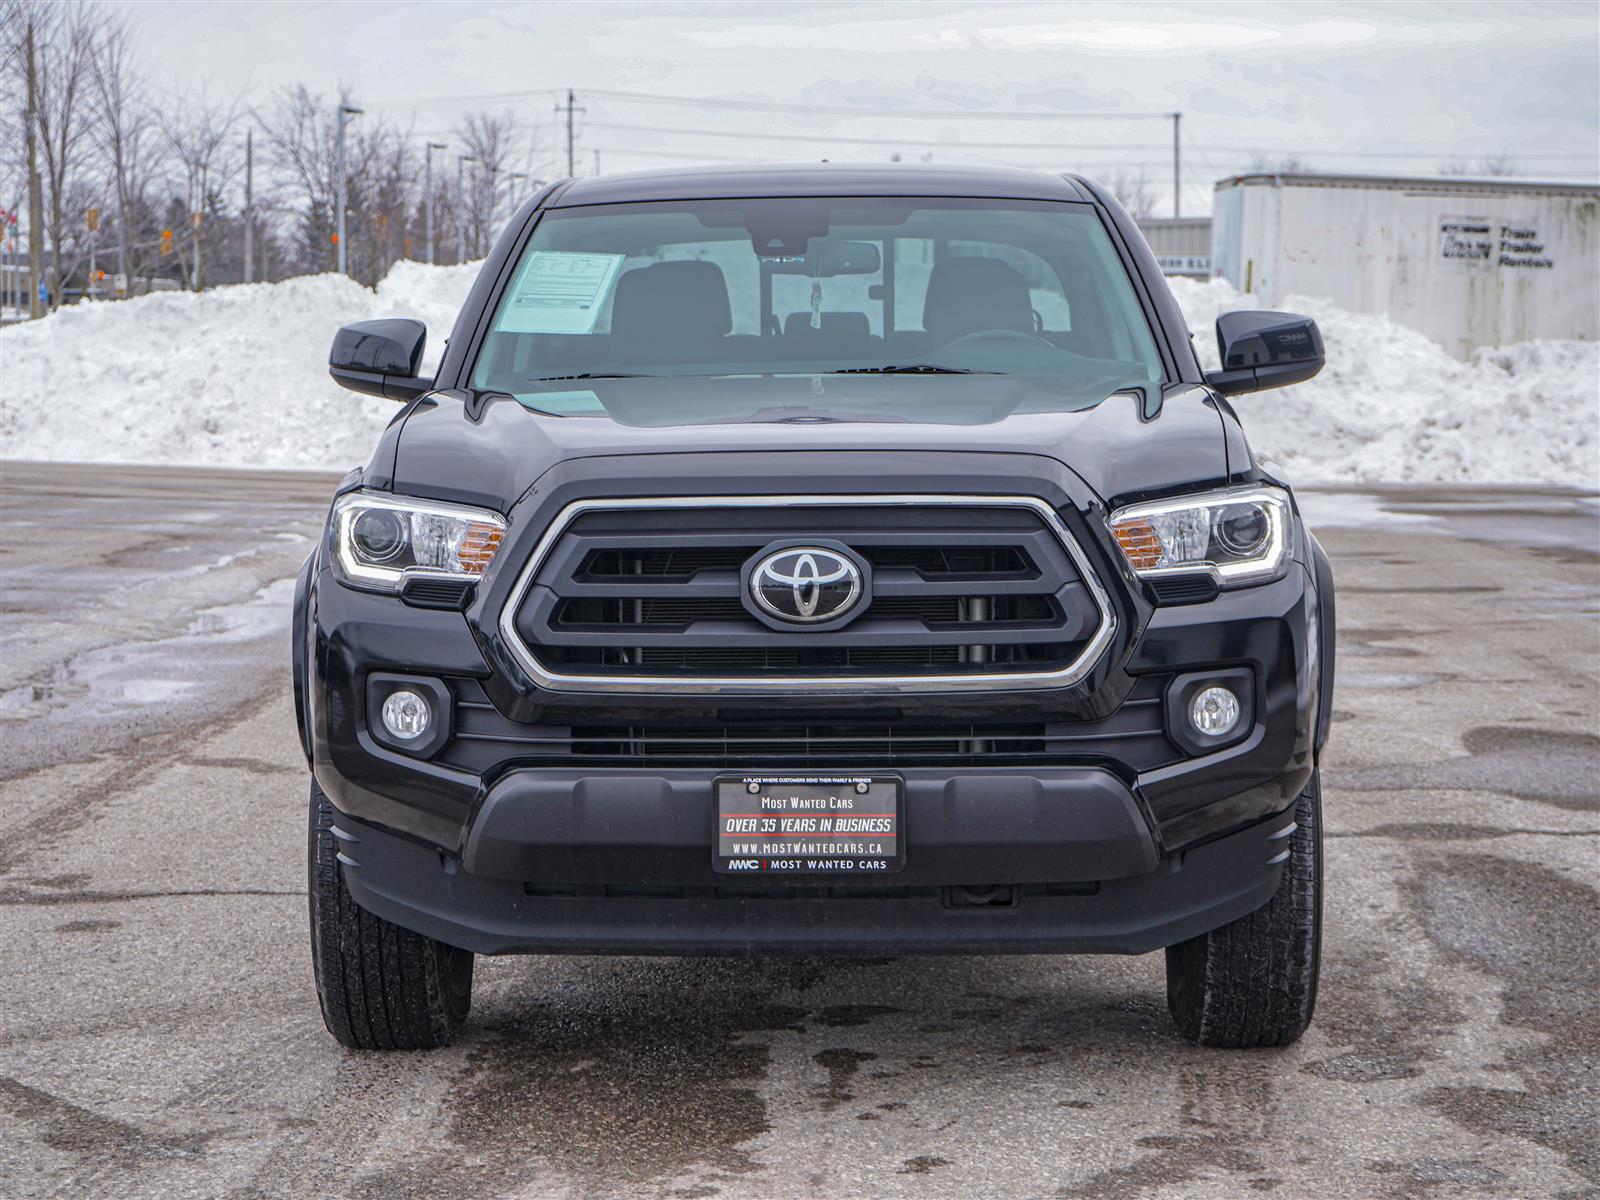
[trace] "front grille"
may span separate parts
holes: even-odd
[[[738,597],[710,596],[690,599],[652,598],[623,599],[595,598],[562,601],[554,619],[559,626],[665,625],[685,628],[699,621],[744,621],[749,614]],[[989,623],[1054,622],[1059,614],[1052,597],[1039,595],[976,597],[930,595],[875,598],[866,611],[866,618],[905,618],[933,625],[973,620],[977,612]]]
[[[597,580],[642,576],[688,578],[700,571],[715,570],[736,571],[763,548],[761,542],[745,546],[611,550],[594,550],[577,572],[581,578]],[[1036,570],[1024,551],[1014,547],[912,547],[876,546],[867,548],[862,554],[876,568],[909,568],[931,576],[971,575],[978,576],[999,575],[1025,577]]]
[[[529,725],[508,720],[493,706],[477,680],[455,680],[456,731],[439,758],[443,764],[483,775],[514,766],[580,766],[841,771],[875,768],[927,766],[1114,764],[1136,773],[1177,761],[1183,756],[1166,736],[1162,695],[1169,676],[1142,676],[1115,713],[1093,721],[971,722],[866,714],[854,719],[754,711],[741,720],[726,712],[716,721],[597,721],[571,725]]]
[[[640,684],[811,686],[890,679],[956,683],[1002,676],[1013,685],[1059,686],[1078,679],[1111,632],[1110,606],[1084,555],[1052,511],[1036,501],[1016,498],[985,499],[840,497],[833,500],[590,501],[563,514],[518,583],[501,631],[515,636],[512,649],[544,688]],[[871,602],[848,624],[824,630],[782,627],[759,618],[744,598],[744,565],[774,546],[811,541],[848,547],[871,567]]]

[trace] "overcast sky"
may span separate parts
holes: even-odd
[[[1296,154],[1318,170],[1431,173],[1449,156],[1510,156],[1525,176],[1600,177],[1600,6],[1594,3],[1005,4],[896,3],[336,3],[147,1],[127,5],[153,78],[169,86],[209,84],[214,95],[245,87],[258,102],[282,85],[300,82],[331,97],[342,82],[369,112],[447,142],[451,126],[470,108],[513,109],[539,131],[527,163],[537,175],[562,173],[565,151],[549,88],[578,91],[579,173],[592,173],[596,148],[604,171],[672,166],[691,161],[883,160],[898,147],[905,158],[1008,163],[1098,173],[1144,166],[1170,210],[1172,123],[1133,115],[1182,110],[1186,209],[1205,211],[1214,178],[1246,167],[1256,152],[1274,159]],[[601,94],[620,91],[690,99],[870,107],[868,116],[682,103]],[[895,114],[897,110],[921,113],[1099,113],[1107,116],[1014,121]]]

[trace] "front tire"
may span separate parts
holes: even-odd
[[[339,843],[332,830],[337,813],[314,779],[310,788],[308,875],[312,960],[321,1012],[327,1029],[344,1046],[360,1049],[428,1049],[449,1044],[463,1027],[470,1007],[473,954],[393,924],[358,907],[345,885],[337,856]]]
[[[1183,1037],[1201,1046],[1227,1048],[1286,1046],[1299,1039],[1311,1021],[1317,994],[1320,960],[1323,867],[1319,776],[1314,773],[1294,808],[1295,831],[1289,836],[1289,853],[1278,890],[1265,906],[1218,929],[1166,948],[1169,1009]]]

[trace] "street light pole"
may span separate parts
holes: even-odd
[[[1173,112],[1172,116],[1173,124],[1173,159],[1174,181],[1174,218],[1181,218],[1181,167],[1180,134],[1181,112]]]
[[[340,274],[345,274],[347,261],[346,252],[346,126],[348,117],[362,114],[362,109],[342,104],[337,108],[336,135],[337,171],[337,230],[336,234],[337,248],[337,269]]]
[[[469,162],[477,162],[477,157],[470,155],[458,155],[458,167],[456,192],[458,215],[457,219],[458,231],[458,244],[457,263],[466,262],[466,209],[464,185],[464,165]]]
[[[427,142],[425,149],[425,192],[426,260],[431,266],[435,261],[434,206],[434,192],[432,174],[432,152],[436,149],[445,150],[445,145],[441,143]]]

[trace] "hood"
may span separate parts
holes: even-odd
[[[1105,502],[1227,479],[1228,467],[1222,414],[1203,389],[1189,387],[1168,394],[1156,418],[1141,417],[1142,400],[1132,393],[1072,397],[1056,382],[1016,376],[898,376],[765,377],[590,380],[519,397],[497,393],[437,392],[417,402],[399,431],[393,475],[394,491],[505,510],[551,467],[568,460],[619,455],[778,451],[931,451],[1046,455],[1064,464]]]

